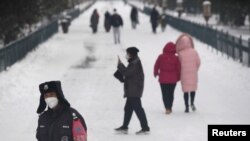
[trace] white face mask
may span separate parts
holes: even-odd
[[[53,109],[54,108],[58,105],[58,98],[56,97],[49,97],[45,99],[46,104],[50,107],[49,108]]]

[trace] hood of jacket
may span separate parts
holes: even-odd
[[[176,49],[177,53],[178,53],[183,50],[187,49],[194,48],[193,43],[193,41],[191,37],[187,35],[183,34],[185,35],[181,35],[177,41],[176,44]]]
[[[174,43],[172,42],[170,42],[166,44],[163,50],[163,54],[175,54],[176,52],[176,48]]]

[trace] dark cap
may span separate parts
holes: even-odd
[[[140,50],[135,47],[129,47],[129,49],[128,47],[126,51],[128,51],[126,52],[134,56],[138,56],[137,55],[139,51]]]

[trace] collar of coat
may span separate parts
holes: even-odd
[[[136,62],[140,60],[138,56],[137,56],[135,57],[134,57],[128,60],[129,64]]]

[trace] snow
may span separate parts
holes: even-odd
[[[209,1],[205,1],[204,0],[203,5],[211,5],[211,2]]]
[[[247,16],[245,20],[245,26],[236,27],[236,26],[223,25],[218,23],[219,17],[219,15],[213,14],[209,19],[209,26],[211,26],[215,29],[222,31],[226,33],[227,32],[231,35],[232,35],[238,38],[242,37],[243,40],[248,41],[250,38],[250,30],[249,17]],[[206,25],[206,22],[204,18],[203,14],[189,14],[184,12],[181,16],[181,19],[187,20],[196,23]],[[154,4],[147,4],[149,3],[143,4],[142,2],[133,0],[128,2],[136,6],[141,9],[145,8],[144,7],[144,5],[147,7],[153,8],[154,6]],[[172,16],[177,17],[178,17],[178,12],[176,11],[170,10],[166,10],[166,13]],[[159,6],[157,6],[157,10],[161,13],[162,13],[162,8]]]
[[[165,44],[170,41],[175,41],[181,33],[168,26],[164,33],[158,31],[156,35],[151,32],[151,26],[149,23],[149,17],[140,13],[140,24],[136,30],[132,30],[130,20],[130,7],[122,2],[98,2],[78,18],[72,22],[68,34],[62,34],[61,31],[46,42],[42,44],[35,50],[30,53],[22,60],[13,65],[6,71],[0,73],[0,114],[0,132],[2,140],[13,141],[17,140],[36,141],[35,136],[38,117],[36,110],[39,100],[39,92],[38,85],[44,81],[57,80],[61,80],[63,89],[66,97],[74,108],[75,108],[82,114],[86,121],[88,128],[88,141],[95,141],[105,140],[112,141],[124,141],[128,140],[135,141],[150,141],[154,140],[161,141],[169,140],[176,141],[203,141],[207,140],[207,124],[250,124],[250,117],[249,104],[250,76],[249,78],[250,69],[216,52],[206,45],[194,39],[195,47],[200,55],[202,63],[199,73],[199,89],[197,93],[196,101],[197,111],[186,114],[184,112],[184,103],[183,96],[179,83],[175,91],[175,99],[172,115],[165,115],[158,80],[153,77],[153,66],[156,59],[161,52]],[[128,135],[120,135],[115,133],[113,129],[121,125],[123,118],[123,110],[125,103],[125,99],[123,99],[123,85],[113,77],[117,63],[117,55],[119,55],[123,62],[127,64],[125,60],[125,49],[130,46],[137,46],[140,50],[139,55],[143,64],[145,75],[145,85],[144,94],[142,101],[148,120],[151,131],[150,135],[140,136],[134,134],[140,129],[139,122],[134,113],[130,124]],[[125,24],[122,30],[122,45],[114,45],[112,32],[107,34],[103,29],[104,13],[107,10],[111,11],[115,7],[123,17]],[[97,8],[100,15],[99,30],[97,34],[92,34],[89,25],[89,18],[95,8]]]

